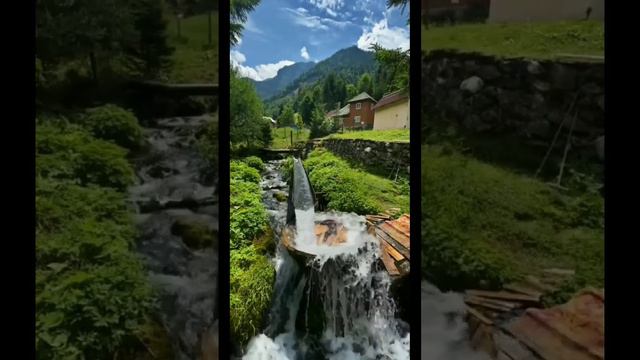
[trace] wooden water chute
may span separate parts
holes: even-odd
[[[410,215],[405,214],[394,220],[392,217],[399,209],[390,209],[385,213],[378,215],[367,215],[366,217],[368,232],[377,238],[380,244],[381,250],[380,256],[385,268],[391,277],[395,279],[407,275],[410,271]]]

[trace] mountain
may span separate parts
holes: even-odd
[[[352,46],[338,51],[328,58],[318,63],[310,69],[299,76],[275,96],[267,99],[272,101],[289,95],[302,86],[312,84],[331,73],[340,74],[347,83],[356,83],[362,74],[366,72],[373,72],[376,67],[376,62],[373,53],[361,50],[356,46]]]
[[[286,87],[289,85],[301,75],[316,65],[312,62],[300,62],[281,68],[278,72],[276,76],[267,80],[259,81],[252,80],[258,94],[263,100],[270,98],[279,93]]]

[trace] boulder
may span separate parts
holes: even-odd
[[[467,92],[475,93],[479,91],[483,88],[484,84],[484,82],[480,77],[476,76],[471,76],[473,77],[468,78],[461,83],[460,88],[462,90],[469,91]]]

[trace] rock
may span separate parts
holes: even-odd
[[[172,224],[171,231],[172,235],[180,236],[185,244],[192,249],[200,249],[208,247],[218,247],[218,239],[217,230],[215,233],[209,224],[203,221],[188,217],[181,217]]]
[[[475,93],[479,91],[483,88],[484,84],[484,82],[480,77],[476,76],[472,76],[461,83],[460,88],[462,90],[469,91],[467,92]]]
[[[533,82],[533,87],[537,90],[542,92],[546,92],[550,90],[551,89],[551,85],[548,83],[543,81],[537,80]]]
[[[544,70],[541,64],[537,61],[529,61],[527,65],[527,70],[530,74],[537,75],[541,74]]]
[[[273,195],[274,198],[277,199],[278,202],[282,202],[287,201],[288,195],[284,192],[274,192]]]
[[[604,136],[601,136],[596,139],[595,144],[596,151],[598,155],[598,157],[602,162],[604,159],[604,153],[605,149],[604,140]]]
[[[474,60],[466,60],[464,63],[464,68],[469,72],[473,72],[477,70],[478,68],[478,66]]]
[[[486,66],[479,67],[481,68],[477,71],[479,76],[483,79],[490,80],[496,79],[500,77],[501,75],[500,71],[498,70],[496,66],[488,65],[484,65]]]
[[[577,73],[575,69],[559,64],[553,64],[551,71],[551,80],[553,88],[560,90],[571,90],[575,88],[576,79]]]
[[[594,95],[601,94],[603,93],[603,89],[599,86],[594,83],[589,83],[581,87],[581,91],[586,94]]]
[[[371,152],[371,147],[366,147],[364,150],[364,152],[368,153]]]

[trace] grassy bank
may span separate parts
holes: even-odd
[[[422,246],[423,251],[422,266],[423,276],[446,288],[495,287],[526,274],[537,275],[542,269],[554,267],[576,269],[576,278],[557,294],[557,300],[563,300],[578,288],[588,285],[603,286],[604,276],[604,250],[603,199],[597,194],[570,195],[562,193],[537,180],[451,152],[444,153],[435,147],[424,146],[422,152]]]
[[[310,153],[304,164],[315,192],[326,201],[326,205],[328,209],[345,212],[352,212],[363,215],[379,213],[390,208],[400,208],[402,212],[409,212],[409,187],[408,182],[396,182],[352,167],[344,160],[323,149],[318,149]]]
[[[244,347],[248,341],[262,331],[264,315],[269,308],[275,279],[275,270],[267,255],[272,249],[273,240],[272,231],[269,227],[267,213],[262,202],[262,192],[259,185],[260,179],[259,169],[265,169],[259,158],[252,157],[241,161],[235,160],[231,162],[230,173],[231,177],[230,190],[230,246],[231,250],[230,267],[230,305],[233,310],[230,315],[231,331],[232,338],[237,346]]]
[[[275,149],[286,149],[291,147],[291,138],[293,138],[294,145],[299,142],[305,142],[309,139],[310,129],[305,129],[295,130],[289,127],[283,127],[279,128],[273,129],[273,140],[270,148]]]
[[[348,132],[340,134],[333,134],[328,136],[328,138],[349,139],[359,139],[376,141],[387,142],[410,142],[410,133],[409,129],[394,129],[392,130],[374,130],[358,131]]]
[[[196,83],[211,82],[216,83],[218,79],[218,12],[212,12],[212,46],[208,41],[208,14],[194,16],[187,18],[181,20],[181,39],[177,35],[177,26],[176,19],[172,18],[168,30],[171,45],[175,47],[175,52],[173,58],[174,64],[169,81],[176,83]]]
[[[470,52],[479,52],[491,55],[510,57],[552,58],[559,53],[587,55],[604,55],[604,23],[597,21],[568,21],[564,22],[515,23],[507,24],[467,24],[452,26],[422,28],[422,51],[426,52],[437,49],[454,49]]]
[[[119,143],[133,147],[139,146],[141,130],[134,115],[110,105],[83,112],[73,123],[61,118],[36,121],[36,263],[35,336],[37,359],[83,358],[102,359],[114,358],[116,354],[132,357],[145,351],[141,341],[148,340],[145,334],[159,330],[149,319],[153,304],[152,295],[143,266],[134,249],[135,229],[131,220],[131,213],[125,202],[125,188],[133,182],[133,170],[126,157],[129,150],[115,144]]]

